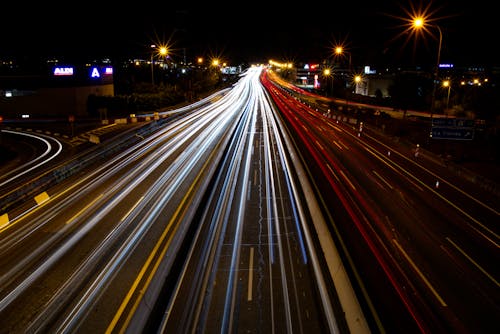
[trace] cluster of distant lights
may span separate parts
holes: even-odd
[[[110,66],[100,67],[94,66],[90,68],[89,75],[90,78],[100,78],[103,76],[109,76],[113,74],[113,68]],[[72,76],[76,73],[74,67],[70,66],[53,66],[53,76]],[[484,83],[488,82],[488,78],[481,80],[476,78],[471,80],[464,80],[460,81],[460,85],[473,85],[480,86]],[[288,69],[293,68],[293,64],[288,62],[286,63],[278,62],[273,60],[269,60],[269,65],[284,69]],[[303,69],[312,70],[319,70],[319,65],[315,64],[306,64]],[[453,64],[440,64],[438,68],[449,69],[454,67]],[[221,65],[218,59],[212,59],[211,64],[216,67]],[[4,97],[13,97],[13,92],[8,90],[4,92]],[[369,67],[365,67],[365,74],[373,74]],[[199,57],[197,61],[199,65],[204,62],[203,58]],[[450,80],[445,80],[447,86],[451,85]],[[222,62],[223,69],[227,65]],[[359,81],[358,75],[357,78]]]
[[[479,79],[474,79],[467,81],[462,80],[460,83],[462,85],[475,85],[480,86],[484,83],[487,83],[488,81],[488,79],[486,78],[482,81]]]
[[[473,85],[480,86],[484,83],[488,83],[488,79],[486,78],[482,80],[476,78],[469,80],[464,80],[460,81],[460,85]],[[269,60],[269,65],[284,69],[290,68],[294,67],[292,63],[284,63],[272,60]],[[315,71],[320,70],[320,64],[304,64],[304,70],[308,70]],[[364,74],[376,74],[376,71],[370,68],[370,66],[365,66],[364,70]],[[450,64],[439,64],[439,68],[444,69],[450,69],[454,68],[454,64]],[[357,75],[353,77],[354,82],[361,82],[361,75]],[[327,68],[328,69],[324,69],[324,75],[328,76],[331,75],[331,70]],[[443,81],[445,86],[451,85],[450,79]],[[315,81],[319,78],[316,74]],[[300,77],[304,80],[308,78],[305,77]]]
[[[293,64],[291,63],[283,63],[272,60],[269,60],[269,65],[274,66],[280,68],[292,68],[293,66]]]

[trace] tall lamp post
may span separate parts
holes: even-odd
[[[339,55],[343,55],[347,53],[348,57],[348,68],[349,72],[351,71],[352,63],[351,53],[346,51],[345,51],[343,46],[339,46],[335,47],[335,54],[341,56]]]
[[[328,97],[329,94],[328,93],[329,89],[331,89],[330,79],[331,75],[331,71],[330,68],[325,68],[323,72],[323,76],[326,78],[326,83],[327,83],[325,92],[327,97]]]
[[[154,57],[155,53],[157,53],[161,56],[164,57],[168,54],[168,50],[166,46],[161,46],[157,48],[157,46],[153,44],[152,43],[151,47],[153,50],[151,54],[151,77],[152,85],[154,85],[155,84],[154,79]]]
[[[351,53],[346,51],[342,45],[340,45],[335,47],[334,51],[336,56],[344,56],[346,53],[348,56],[348,68],[349,78],[351,77],[352,67],[352,62]],[[346,91],[346,112],[349,104],[348,100],[348,96],[351,92],[349,90],[351,86],[349,81],[346,81],[346,86],[349,85],[348,89]]]
[[[355,75],[354,78],[355,89],[355,93],[359,92],[358,91],[358,87],[359,83],[363,80],[362,79],[361,75]]]
[[[446,104],[445,113],[446,117],[448,116],[448,112],[449,102],[450,96],[451,84],[450,80],[446,80],[442,82],[443,87],[447,88],[447,95]]]
[[[436,65],[433,72],[433,89],[431,99],[430,113],[431,123],[432,121],[433,112],[434,108],[435,100],[439,70],[441,52],[443,36],[440,26],[433,24],[428,25],[434,27],[438,30],[439,35],[439,39],[437,55],[437,60]],[[426,28],[424,27],[425,23],[424,18],[418,17],[413,20],[413,27],[417,29]]]
[[[153,49],[151,53],[151,61],[150,59],[151,65],[151,81],[153,86],[154,84],[154,57],[156,46],[157,45],[152,44],[150,47]]]

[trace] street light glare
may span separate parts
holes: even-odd
[[[416,28],[419,28],[423,26],[424,24],[424,18],[420,17],[418,17],[414,19],[413,24]]]

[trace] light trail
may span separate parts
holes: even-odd
[[[34,159],[22,165],[17,167],[3,175],[2,178],[8,177],[5,181],[0,182],[0,187],[5,185],[47,163],[56,157],[61,153],[62,149],[62,144],[55,138],[47,137],[56,142],[56,151],[53,153],[43,161],[39,163],[36,162],[44,158],[53,150],[52,146],[49,141],[41,136],[27,133],[23,132],[7,130],[0,130],[3,132],[9,133],[17,135],[24,136],[36,139],[42,142],[46,145],[46,150],[40,155]],[[8,176],[14,174],[14,176],[10,177]]]

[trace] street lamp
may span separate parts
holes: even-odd
[[[437,60],[436,65],[433,72],[433,89],[431,99],[430,113],[431,123],[432,119],[435,101],[436,92],[440,59],[441,54],[442,42],[443,37],[441,28],[435,24],[428,24],[429,26],[437,29],[439,34],[439,39],[437,55]],[[426,22],[424,17],[416,17],[413,21],[413,27],[416,29],[426,29],[425,26]]]
[[[358,93],[358,85],[362,80],[362,79],[361,75],[355,75],[354,77],[355,89],[355,93]]]
[[[335,48],[335,54],[341,56],[339,55],[343,55],[347,53],[348,57],[348,67],[349,71],[351,71],[352,61],[351,57],[351,53],[346,51],[345,50],[343,46],[338,46],[336,47]]]
[[[330,68],[325,68],[323,72],[323,75],[326,79],[327,86],[325,91],[326,95],[327,97],[328,95],[328,91],[331,87],[330,80],[331,75],[331,71]]]
[[[154,56],[156,52],[161,56],[163,57],[167,55],[168,51],[167,47],[163,46],[160,46],[158,49],[157,46],[154,44],[153,43],[150,47],[154,50],[151,53],[151,77],[152,85],[154,85],[155,84],[154,79]]]
[[[335,55],[340,56],[345,56],[346,53],[348,56],[348,77],[351,78],[352,66],[352,62],[351,53],[346,51],[342,45],[339,45],[334,48],[334,51]],[[346,101],[346,111],[348,108],[348,103],[349,105],[348,98],[349,93],[350,95],[349,89],[351,88],[351,84],[347,80],[345,83],[345,87],[348,88],[345,93]]]

